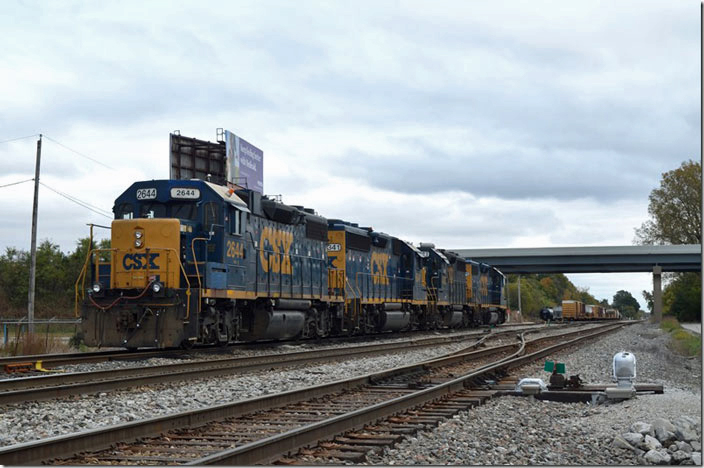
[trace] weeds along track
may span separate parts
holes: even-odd
[[[10,356],[0,356],[0,369],[10,364],[28,363],[33,365],[38,362],[46,369],[62,366],[89,363],[97,363],[111,361],[132,361],[152,358],[187,357],[195,353],[217,353],[229,352],[233,353],[239,350],[246,350],[284,345],[309,344],[326,344],[345,343],[352,344],[390,338],[405,338],[410,341],[414,340],[414,336],[425,332],[404,332],[343,338],[322,338],[315,341],[309,340],[277,342],[238,343],[225,347],[203,346],[195,347],[190,350],[179,349],[141,350],[134,351],[122,349],[116,349],[101,351]],[[442,330],[437,333],[449,333],[445,336],[434,338],[440,340],[458,340],[464,337],[480,335],[489,331],[503,332],[538,329],[543,325],[529,323],[503,324],[494,328],[471,329],[463,333]]]
[[[486,332],[439,337],[405,340],[395,342],[352,346],[343,348],[333,348],[309,351],[298,351],[283,353],[276,353],[245,357],[217,357],[205,360],[190,360],[185,362],[91,371],[55,374],[48,374],[19,378],[0,379],[0,405],[43,400],[87,393],[101,392],[159,383],[185,381],[207,377],[221,376],[297,366],[313,363],[323,363],[337,360],[379,355],[454,343],[471,342],[465,350],[498,340],[516,332],[512,329],[500,329]],[[540,332],[541,328],[533,327],[527,332]]]
[[[14,465],[43,463],[76,465],[83,464],[216,464],[237,465],[273,462],[283,457],[297,456],[298,450],[334,439],[338,445],[355,446],[361,440],[373,445],[394,439],[390,436],[382,437],[387,429],[371,437],[342,437],[373,425],[397,428],[397,434],[482,401],[473,387],[489,378],[498,379],[513,367],[541,357],[559,348],[576,344],[579,340],[590,339],[623,326],[610,324],[536,339],[529,342],[521,341],[465,352],[349,379],[253,399],[134,422],[10,446],[0,450],[0,464]],[[404,415],[420,407],[413,422]],[[435,404],[434,410],[421,409],[427,404]]]

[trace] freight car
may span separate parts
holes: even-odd
[[[574,300],[564,300],[562,303],[562,312],[564,320],[612,320],[620,318],[620,311],[613,309],[606,309],[600,305],[585,305],[583,302]]]
[[[149,347],[161,348],[199,344],[224,344],[237,341],[276,340],[362,334],[404,330],[467,327],[478,323],[493,324],[505,322],[504,275],[489,265],[469,261],[429,244],[413,245],[396,237],[348,222],[319,216],[312,209],[287,205],[252,190],[230,188],[201,180],[154,180],[135,183],[115,200],[110,249],[91,250],[76,285],[76,310],[81,316],[81,337],[88,346]]]

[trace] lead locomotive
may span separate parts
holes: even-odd
[[[199,180],[155,180],[135,183],[115,201],[110,249],[92,250],[77,284],[77,304],[81,311],[81,335],[88,346],[147,347],[159,348],[274,339],[307,338],[417,329],[458,328],[481,324],[495,324],[505,322],[504,275],[488,265],[472,262],[427,243],[416,247],[398,238],[344,221],[319,217],[312,209],[286,205],[248,189],[235,189]]]

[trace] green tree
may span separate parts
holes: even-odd
[[[84,264],[88,251],[88,238],[78,239],[75,251],[67,254],[63,253],[57,245],[48,240],[42,241],[37,249],[37,261],[35,297],[36,301],[35,315],[38,319],[69,314],[73,304],[75,283]],[[8,247],[4,254],[0,255],[0,307],[4,315],[13,316],[22,316],[26,314],[28,301],[30,254],[26,251]],[[109,240],[103,240],[98,243],[100,248],[109,248]]]
[[[700,163],[690,160],[682,163],[680,167],[671,171],[664,173],[659,188],[654,189],[649,196],[649,205],[648,209],[651,219],[642,224],[640,228],[636,230],[636,243],[645,244],[701,244],[702,213],[701,209],[702,191],[701,167]]]
[[[681,322],[696,321],[701,321],[701,277],[697,274],[690,273],[679,275],[666,287],[663,296],[663,306],[664,312],[673,315]]]
[[[651,217],[636,232],[636,242],[643,244],[701,244],[702,210],[702,169],[700,163],[690,160],[682,163],[680,167],[663,174],[660,186],[650,193],[648,211]],[[664,276],[666,283],[663,293],[664,312],[670,313],[683,320],[699,320],[701,316],[701,273],[669,273]],[[650,308],[652,303],[652,297],[643,294]]]
[[[623,290],[619,290],[613,297],[612,305],[621,312],[622,317],[629,318],[637,318],[640,305],[636,299],[632,296],[630,292]]]
[[[654,305],[654,301],[653,294],[648,291],[644,290],[643,289],[642,294],[646,302],[647,307],[651,314],[653,311]]]

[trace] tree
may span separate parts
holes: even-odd
[[[636,229],[636,243],[652,245],[675,244],[701,244],[702,213],[701,209],[702,189],[701,164],[688,159],[678,168],[662,174],[662,179],[659,188],[654,189],[649,196],[649,205],[648,209],[651,219],[642,224],[641,228]]]
[[[651,217],[636,232],[636,242],[643,244],[701,244],[702,210],[702,169],[700,163],[690,160],[682,163],[680,167],[663,174],[660,186],[650,193],[648,211]],[[697,320],[701,315],[701,273],[669,273],[664,277],[668,283],[663,290],[663,311],[674,315],[680,320]],[[649,308],[652,303],[652,296],[643,292]]]
[[[654,303],[654,298],[652,293],[648,291],[644,290],[643,289],[642,294],[643,296],[646,301],[646,304],[650,313],[653,313]]]
[[[664,312],[673,315],[681,322],[696,321],[701,321],[701,281],[699,275],[690,273],[677,276],[666,288],[663,294],[663,306]]]
[[[637,318],[638,312],[640,308],[640,305],[637,301],[631,294],[631,293],[624,290],[619,290],[613,297],[612,305],[621,312],[622,316],[628,318]]]

